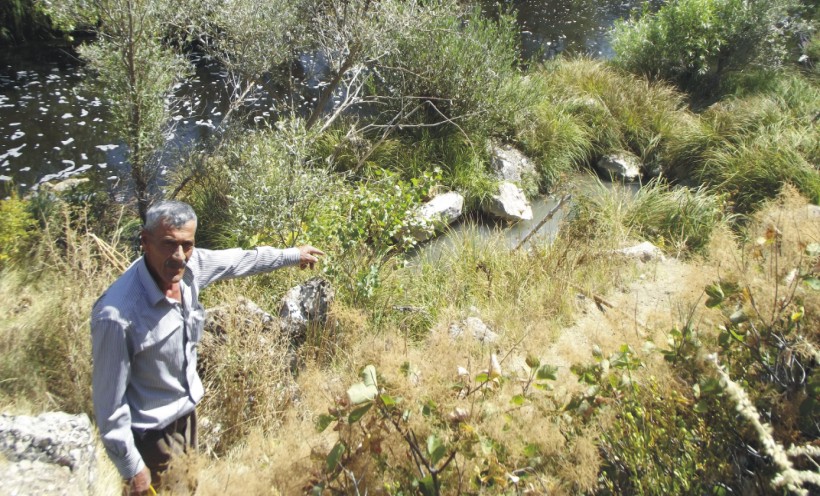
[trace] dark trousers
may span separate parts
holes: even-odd
[[[171,461],[175,457],[191,451],[196,451],[197,447],[196,411],[193,412],[174,421],[163,429],[140,431],[133,431],[135,444],[151,474],[152,480],[152,485],[155,489],[160,486],[163,473],[166,472]]]

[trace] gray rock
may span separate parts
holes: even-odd
[[[96,446],[91,422],[86,415],[72,415],[61,412],[48,412],[35,417],[0,414],[0,451],[6,461],[0,465],[0,477],[3,481],[4,494],[48,495],[62,494],[69,495],[93,493],[96,471]]]
[[[597,166],[598,170],[602,173],[623,181],[635,181],[639,179],[641,175],[641,163],[639,158],[633,155],[623,152],[623,153],[604,156],[598,161]]]
[[[643,242],[639,244],[631,247],[615,250],[614,253],[630,258],[637,259],[643,262],[654,260],[664,260],[663,252],[656,246],[649,242]]]
[[[514,222],[522,220],[531,220],[533,217],[532,209],[524,194],[519,187],[509,181],[504,181],[499,184],[499,190],[498,194],[493,196],[490,200],[484,207],[484,211],[489,214],[505,220]]]
[[[239,297],[234,305],[227,304],[207,309],[207,317],[205,325],[205,331],[218,336],[222,336],[226,334],[228,328],[237,327],[241,328],[258,326],[266,330],[272,330],[277,328],[278,318],[267,312],[254,302],[248,299]]]
[[[328,311],[335,294],[329,282],[320,277],[314,277],[303,284],[292,288],[283,298],[279,315],[281,329],[289,338],[293,345],[300,345],[306,340],[308,328],[316,327],[321,329],[327,323]]]
[[[525,155],[513,147],[506,145],[501,146],[495,145],[490,146],[491,166],[497,177],[502,180],[516,182],[521,181],[523,175],[535,173],[535,165]]]
[[[453,340],[465,335],[485,344],[496,342],[499,338],[498,334],[494,332],[478,317],[469,317],[462,322],[452,324],[449,329],[449,334]]]
[[[460,194],[456,192],[448,192],[435,197],[428,202],[421,206],[416,215],[419,226],[410,230],[410,233],[419,243],[428,239],[434,234],[435,227],[450,224],[460,217],[463,211],[464,201],[464,197]]]
[[[49,182],[42,183],[42,187],[55,193],[62,193],[70,190],[82,184],[86,183],[90,181],[88,178],[83,177],[81,178],[69,178],[55,183]]]

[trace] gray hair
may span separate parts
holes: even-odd
[[[152,231],[161,224],[165,224],[173,228],[178,229],[182,227],[190,221],[198,221],[196,215],[192,207],[186,203],[172,200],[161,201],[153,205],[147,210],[144,228],[147,231]]]

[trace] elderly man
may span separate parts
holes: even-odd
[[[196,216],[190,205],[168,200],[148,209],[141,239],[144,255],[130,266],[94,304],[91,321],[93,356],[93,401],[96,418],[107,453],[128,485],[130,494],[150,494],[173,455],[196,447],[196,406],[205,393],[196,369],[197,348],[203,333],[205,312],[198,300],[201,289],[214,281],[266,272],[287,266],[313,267],[322,251],[309,246],[281,250],[269,247],[259,247],[253,250],[230,249],[217,251],[195,248]]]

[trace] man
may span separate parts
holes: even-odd
[[[167,201],[153,206],[148,210],[141,238],[144,255],[130,266],[94,304],[91,320],[93,363],[92,387],[95,415],[107,453],[128,485],[130,494],[149,494],[174,454],[196,447],[196,425],[195,408],[205,392],[196,370],[197,347],[202,336],[205,312],[198,300],[201,289],[214,281],[266,272],[287,266],[313,267],[323,252],[309,245],[281,250],[269,247],[260,247],[253,250],[234,249],[215,251],[195,248],[196,216],[191,206],[181,202]]]

